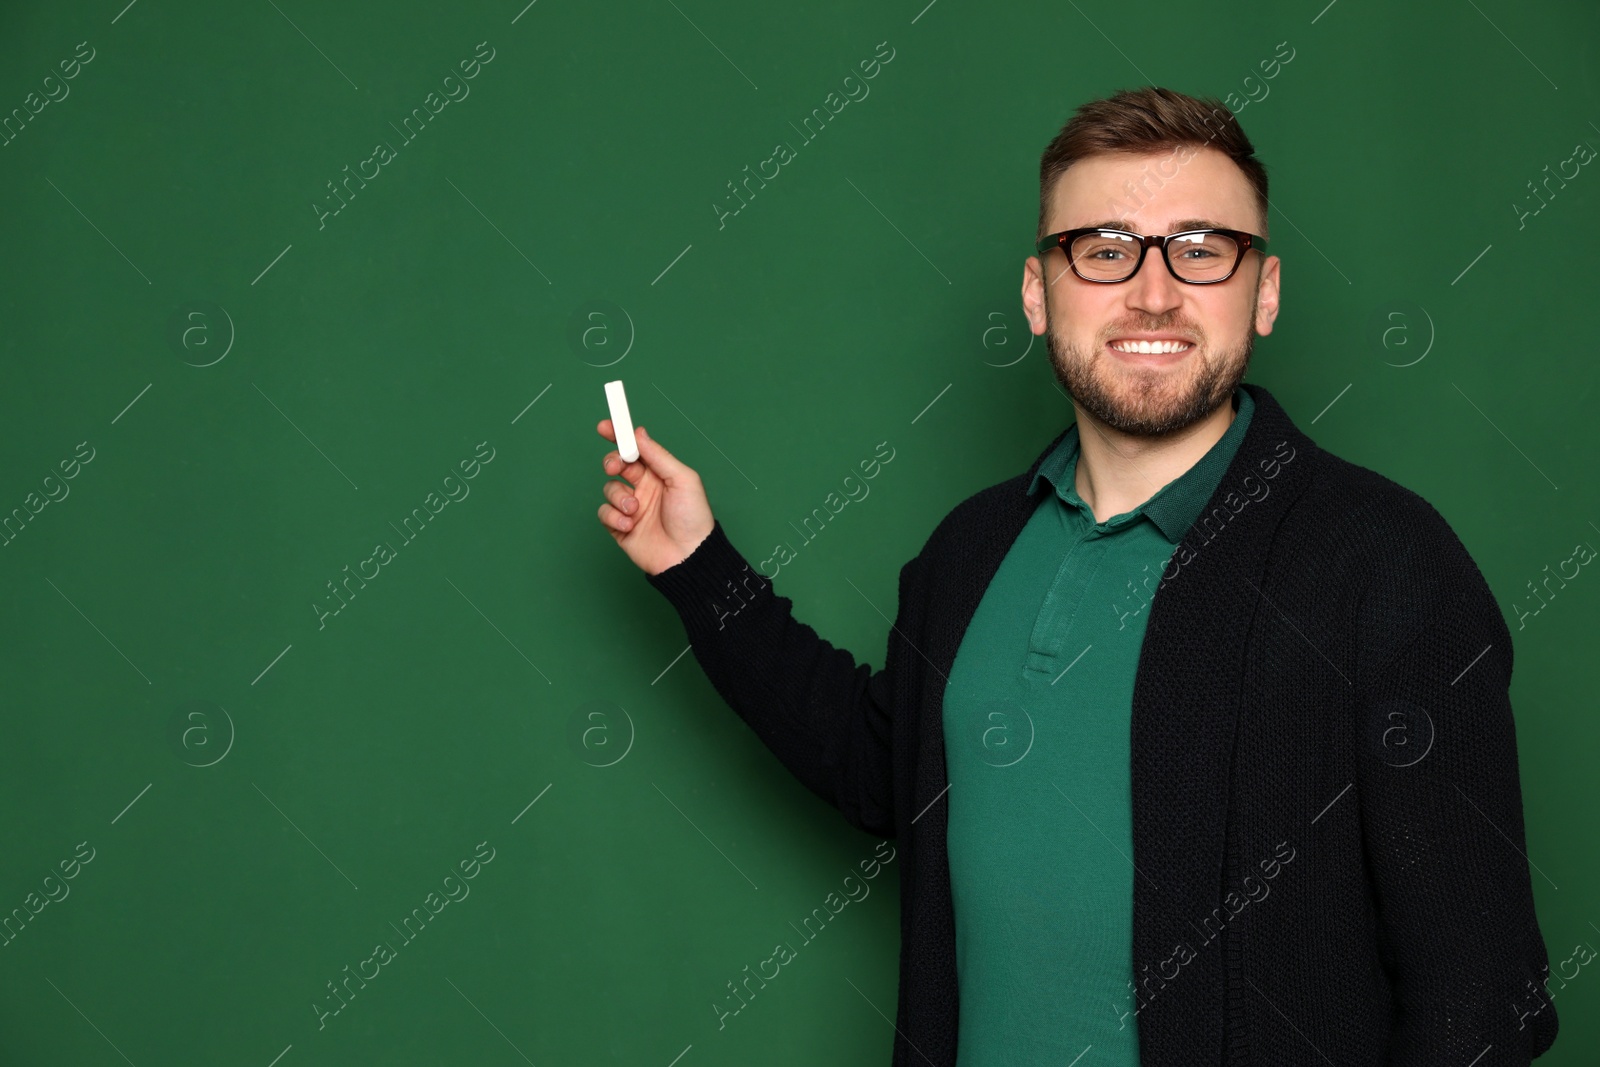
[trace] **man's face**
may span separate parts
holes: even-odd
[[[1269,334],[1278,309],[1278,259],[1251,249],[1226,283],[1189,285],[1172,276],[1157,249],[1151,249],[1134,277],[1117,284],[1091,283],[1073,273],[1062,250],[1026,260],[1022,299],[1034,334],[1044,334],[1056,378],[1082,409],[1112,429],[1135,436],[1167,436],[1200,421],[1227,401],[1245,374],[1256,334]],[[1169,149],[1148,154],[1104,153],[1077,162],[1058,180],[1046,232],[1105,225],[1141,234],[1165,234],[1210,226],[1263,234],[1251,187],[1241,170],[1218,149],[1207,147],[1174,155]],[[1141,354],[1118,351],[1118,343],[1132,336],[1169,338],[1189,345],[1173,354]],[[1189,158],[1172,175],[1176,159]]]

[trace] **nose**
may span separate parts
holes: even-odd
[[[1179,306],[1182,302],[1182,285],[1169,270],[1160,249],[1150,248],[1134,277],[1121,284],[1125,290],[1125,303],[1131,309],[1140,310],[1153,314],[1162,314]]]

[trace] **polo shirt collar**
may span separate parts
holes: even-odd
[[[1235,389],[1236,416],[1223,436],[1186,472],[1165,486],[1121,521],[1121,515],[1106,522],[1119,526],[1132,521],[1141,514],[1149,518],[1169,542],[1176,545],[1192,526],[1212,494],[1245,433],[1254,404],[1247,389]],[[1079,446],[1078,430],[1075,422],[1056,447],[1040,464],[1029,483],[1028,494],[1033,496],[1046,481],[1066,505],[1089,513],[1088,506],[1077,493],[1074,485]]]

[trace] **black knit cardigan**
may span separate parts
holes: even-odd
[[[1257,406],[1245,436],[1207,506],[1176,550],[1153,597],[1137,669],[1131,716],[1132,938],[1140,1060],[1147,1067],[1308,1064],[1347,1067],[1526,1064],[1551,1046],[1557,1032],[1546,949],[1534,912],[1509,686],[1514,652],[1504,618],[1482,574],[1444,518],[1417,494],[1317,447],[1264,388],[1246,384]],[[898,608],[880,672],[820,638],[730,543],[720,523],[686,560],[648,579],[678,611],[697,660],[720,695],[800,781],[867,833],[900,841],[901,943],[894,1067],[954,1065],[959,1018],[953,909],[946,843],[948,799],[941,700],[960,642],[979,601],[1034,505],[1025,488],[1058,436],[1024,473],[979,492],[954,507],[899,574]]]

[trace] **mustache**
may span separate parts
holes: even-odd
[[[1148,321],[1137,324],[1120,324],[1109,330],[1103,332],[1102,343],[1121,337],[1147,333],[1176,335],[1197,344],[1202,344],[1205,340],[1203,332],[1194,326],[1174,321]]]

